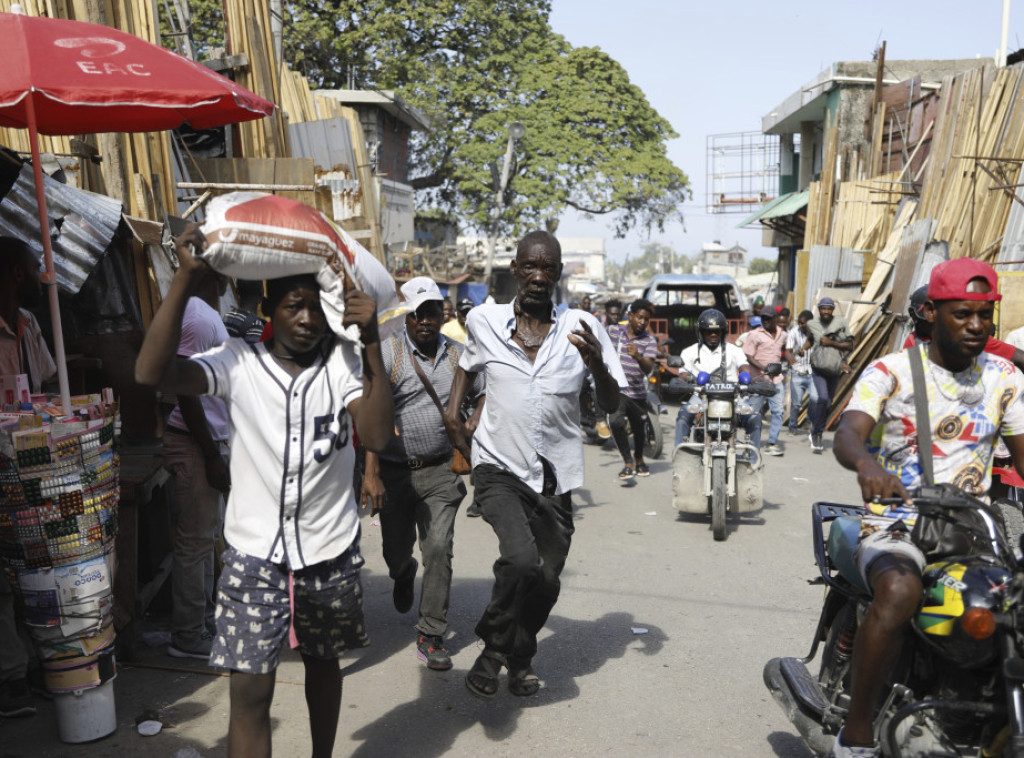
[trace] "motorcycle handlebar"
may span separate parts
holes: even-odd
[[[771,397],[775,395],[776,391],[776,386],[774,383],[766,382],[758,382],[760,383],[750,385],[747,389],[748,393],[756,394],[765,397]]]

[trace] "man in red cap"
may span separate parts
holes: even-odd
[[[996,272],[988,265],[972,259],[960,259],[941,263],[932,270],[923,315],[932,325],[931,342],[882,357],[867,367],[858,381],[835,436],[834,452],[839,463],[856,473],[868,509],[853,556],[854,564],[874,599],[855,636],[850,704],[843,729],[837,737],[833,755],[843,758],[879,756],[872,727],[873,711],[897,659],[907,623],[918,610],[922,593],[921,573],[927,558],[911,539],[911,526],[918,516],[908,492],[922,485],[922,462],[918,450],[918,430],[910,354],[917,350],[922,359],[932,450],[934,484],[951,484],[974,496],[984,497],[990,487],[993,450],[1002,436],[1019,471],[1024,462],[1024,377],[1009,361],[984,351],[991,329],[995,302],[999,300]],[[903,498],[899,506],[871,505],[879,498]]]

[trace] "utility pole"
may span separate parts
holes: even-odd
[[[515,121],[507,125],[508,139],[499,184],[496,190],[495,201],[492,211],[492,224],[486,254],[484,274],[484,282],[490,289],[492,276],[494,258],[500,219],[504,205],[504,194],[508,184],[511,165],[516,142],[524,136],[526,131],[525,127],[521,122]]]

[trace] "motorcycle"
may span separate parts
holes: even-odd
[[[723,381],[724,372],[716,371],[713,376],[701,371],[695,384],[676,380],[676,387],[689,395],[688,405],[696,414],[689,437],[676,447],[673,456],[673,506],[682,513],[710,513],[714,541],[724,541],[727,535],[726,522],[728,512],[741,513],[759,510],[763,506],[762,458],[758,449],[747,441],[741,442],[738,437],[739,417],[755,412],[746,398],[750,393],[768,397],[775,393],[775,386],[769,382],[751,384],[748,372],[741,372],[738,382]],[[781,374],[781,364],[774,363],[766,367],[769,377]],[[673,356],[669,365],[681,366],[681,359]],[[702,482],[700,487],[693,486],[695,481]]]
[[[947,557],[932,559],[923,572],[923,600],[874,722],[875,740],[886,758],[921,758],[936,756],[1024,756],[1024,569],[1015,554],[997,505],[988,505],[950,486],[923,487],[913,495],[920,516],[956,523],[961,542]],[[827,591],[808,655],[803,658],[775,658],[764,667],[764,682],[806,743],[817,755],[828,755],[848,708],[853,643],[871,598],[851,559],[859,533],[863,507],[823,502],[812,506],[814,555]],[[807,668],[822,647],[817,677]]]
[[[590,444],[603,445],[611,436],[606,417],[597,406],[593,389],[589,382],[585,382],[580,394],[580,423],[584,436],[584,440]],[[644,428],[644,455],[646,459],[657,459],[663,451],[663,432],[659,418],[661,414],[667,414],[667,410],[662,404],[654,392],[648,390],[645,403]],[[605,423],[598,425],[598,420]]]

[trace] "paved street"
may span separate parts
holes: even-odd
[[[465,688],[463,678],[479,651],[472,629],[489,593],[496,540],[485,522],[458,516],[449,646],[454,655],[455,669],[445,673],[428,672],[414,655],[414,614],[399,616],[391,607],[391,584],[380,556],[379,527],[364,517],[365,607],[373,646],[348,659],[337,756],[438,758],[442,756],[696,756],[805,758],[809,755],[763,686],[760,669],[770,656],[806,654],[822,594],[821,586],[807,583],[816,576],[809,540],[809,506],[816,498],[855,502],[855,478],[835,464],[827,434],[825,455],[811,455],[805,436],[791,438],[784,431],[785,457],[767,459],[764,511],[731,523],[727,542],[713,543],[708,518],[679,518],[671,506],[671,469],[667,457],[651,463],[652,476],[623,487],[615,477],[622,464],[613,448],[587,447],[587,488],[576,493],[577,529],[560,600],[541,639],[535,666],[545,685],[536,697],[519,700],[502,688],[494,701],[478,701]],[[63,745],[57,739],[52,705],[43,701],[35,719],[0,722],[0,756],[172,756],[190,746],[203,756],[225,756],[229,680],[164,655],[160,648],[145,651],[140,666],[123,665],[116,681],[118,728],[114,735],[91,745]],[[273,713],[275,755],[309,755],[300,661],[290,654],[280,669]],[[154,709],[168,726],[156,737],[140,737],[133,728],[137,714]],[[675,408],[662,418],[668,436]]]

